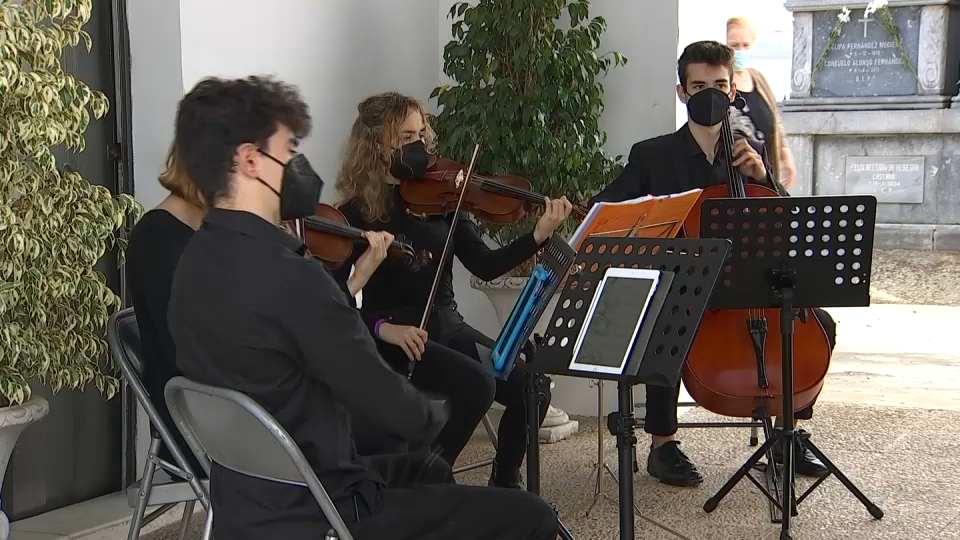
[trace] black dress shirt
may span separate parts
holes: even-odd
[[[694,189],[700,189],[727,182],[727,158],[722,151],[718,152],[711,165],[685,123],[677,132],[636,143],[631,149],[627,165],[618,178],[588,201],[589,207],[598,202],[618,202],[648,195],[659,196],[675,194]],[[760,181],[744,176],[745,181],[775,188],[782,196],[786,194],[778,182],[772,181],[769,163],[764,146],[757,141],[746,139],[763,159],[767,172],[766,178]]]
[[[433,255],[432,263],[415,272],[401,257],[387,257],[363,288],[363,312],[393,317],[400,324],[418,324],[430,292],[451,224],[451,216],[419,218],[406,212],[395,187],[390,187],[391,202],[387,222],[365,220],[356,201],[350,201],[339,208],[351,225],[363,230],[390,232],[411,245],[416,250],[427,250]],[[531,232],[520,236],[509,245],[496,249],[490,247],[485,243],[477,226],[466,216],[462,216],[455,230],[452,247],[453,253],[472,274],[485,281],[496,279],[535,255],[540,248]],[[438,287],[435,305],[437,309],[456,309],[454,298],[452,264],[447,264]],[[345,282],[353,265],[366,249],[366,244],[357,244],[351,257],[335,273],[338,281]]]
[[[265,408],[291,434],[334,502],[357,497],[374,514],[380,509],[383,481],[356,453],[349,417],[358,416],[385,433],[422,445],[434,439],[446,417],[440,406],[421,395],[410,383],[383,363],[364,321],[321,262],[303,256],[303,244],[287,232],[249,212],[213,208],[184,251],[174,277],[169,309],[169,325],[177,350],[177,363],[184,375],[196,381],[244,392]],[[305,488],[257,481],[215,466],[211,474],[211,491],[218,519],[216,535],[223,538],[267,538],[293,523],[323,522],[319,509]]]

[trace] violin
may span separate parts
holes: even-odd
[[[350,226],[345,216],[335,207],[322,203],[317,203],[315,215],[302,218],[302,230],[298,232],[311,256],[320,260],[331,268],[337,268],[352,255],[355,243],[368,244],[362,230]],[[401,257],[416,270],[429,264],[432,258],[430,252],[423,250],[417,252],[410,245],[394,239],[388,248],[388,255]]]
[[[703,317],[682,371],[682,380],[694,401],[714,413],[731,417],[752,418],[761,405],[770,416],[782,415],[782,385],[781,310],[777,308],[708,310]],[[820,393],[830,364],[831,348],[825,330],[809,308],[804,308],[799,321],[794,326],[794,357],[799,360],[794,364],[794,413],[810,405]],[[733,139],[728,110],[721,127],[721,145],[727,156],[728,183],[706,187],[683,223],[683,235],[689,238],[699,238],[701,209],[704,199],[715,198],[779,197],[784,194],[767,187],[744,182],[738,169],[733,166]]]
[[[458,208],[465,182],[465,192],[462,198],[462,210],[469,212],[481,220],[498,224],[514,223],[537,205],[543,206],[545,199],[544,195],[532,191],[532,184],[526,179],[517,175],[504,174],[488,177],[473,173],[466,174],[467,167],[451,159],[433,154],[429,157],[427,171],[422,179],[406,180],[400,183],[399,194],[409,212],[418,215],[446,215]],[[581,207],[574,207],[574,214],[582,219],[586,214]]]

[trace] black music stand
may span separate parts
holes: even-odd
[[[870,306],[869,287],[877,203],[874,196],[816,196],[783,198],[707,199],[701,207],[701,238],[732,238],[733,248],[710,303],[711,309],[728,308],[746,309],[781,308],[782,372],[784,426],[778,429],[703,507],[706,512],[712,512],[727,493],[779,442],[783,445],[784,467],[777,500],[752,477],[748,476],[782,512],[780,540],[790,539],[791,517],[797,514],[796,506],[829,475],[820,478],[797,499],[795,491],[794,446],[799,439],[865,507],[874,518],[882,519],[883,511],[869,500],[808,437],[795,431],[793,392],[793,332],[800,308]]]
[[[538,373],[617,381],[619,410],[608,415],[608,429],[617,439],[619,463],[619,483],[620,538],[633,540],[634,536],[634,489],[633,474],[636,468],[636,445],[633,386],[641,383],[673,387],[679,382],[682,366],[730,248],[730,241],[725,239],[663,239],[592,236],[584,240],[549,323],[536,358],[526,368]],[[646,313],[658,315],[654,318],[645,316],[637,339],[622,375],[569,370],[573,349],[598,284],[609,267],[659,269],[661,282]]]

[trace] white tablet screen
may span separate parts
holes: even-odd
[[[646,309],[658,282],[658,272],[647,270],[644,277],[635,276],[611,275],[610,270],[604,278],[602,288],[598,288],[597,295],[588,323],[581,331],[570,369],[618,374],[622,372]]]

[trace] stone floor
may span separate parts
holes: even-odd
[[[802,503],[794,525],[796,540],[882,540],[960,540],[960,489],[952,475],[960,466],[960,444],[954,428],[960,420],[960,411],[952,411],[846,404],[827,401],[818,409],[816,418],[806,424],[821,448],[852,481],[886,513],[882,520],[874,520],[859,502],[834,478],[829,478]],[[735,487],[714,513],[706,514],[700,507],[751,454],[747,431],[742,428],[723,429],[690,429],[683,432],[683,448],[699,465],[706,481],[699,488],[683,489],[660,485],[642,473],[635,476],[635,496],[642,515],[635,520],[637,539],[744,540],[778,539],[779,526],[770,523],[767,502],[747,479]],[[578,540],[618,539],[617,504],[601,497],[590,516],[584,515],[594,498],[596,452],[596,424],[581,418],[581,430],[570,439],[542,447],[542,488],[544,498],[558,505],[562,520]],[[490,455],[490,445],[478,437],[463,454],[462,464]],[[604,433],[604,458],[616,472],[616,449],[612,437]],[[461,474],[460,483],[485,484],[486,469]],[[144,537],[148,540],[164,540],[176,538],[174,525]],[[615,499],[618,486],[605,474],[603,493]],[[715,419],[698,409],[685,414],[685,420]],[[199,514],[192,538],[199,538]],[[804,490],[811,482],[802,478],[800,485]]]
[[[885,517],[877,522],[835,478],[828,479],[801,504],[794,531],[797,540],[880,540],[960,540],[960,486],[953,478],[960,465],[960,438],[956,435],[960,412],[960,356],[949,337],[960,320],[960,308],[888,304],[862,308],[830,309],[838,323],[839,343],[815,418],[804,424],[816,442],[865,494],[885,510]],[[690,429],[682,431],[683,448],[700,467],[707,481],[699,488],[681,489],[660,485],[642,473],[636,476],[635,497],[643,516],[636,519],[638,539],[772,540],[778,537],[779,527],[769,522],[767,502],[750,482],[743,480],[711,515],[702,511],[702,505],[751,454],[746,428]],[[542,489],[544,498],[557,504],[563,521],[579,540],[617,539],[617,505],[603,498],[588,517],[584,513],[593,500],[597,446],[596,418],[580,418],[580,432],[568,440],[542,446]],[[490,455],[490,444],[478,436],[466,450],[460,463],[471,462]],[[616,471],[616,450],[612,437],[604,432],[604,454],[608,464]],[[460,475],[461,483],[485,484],[486,469]],[[175,539],[174,525],[144,536],[148,540]],[[615,499],[618,489],[609,476],[604,476],[604,492]],[[685,421],[712,416],[697,408],[685,414]],[[121,539],[123,535],[97,537],[101,540]]]

